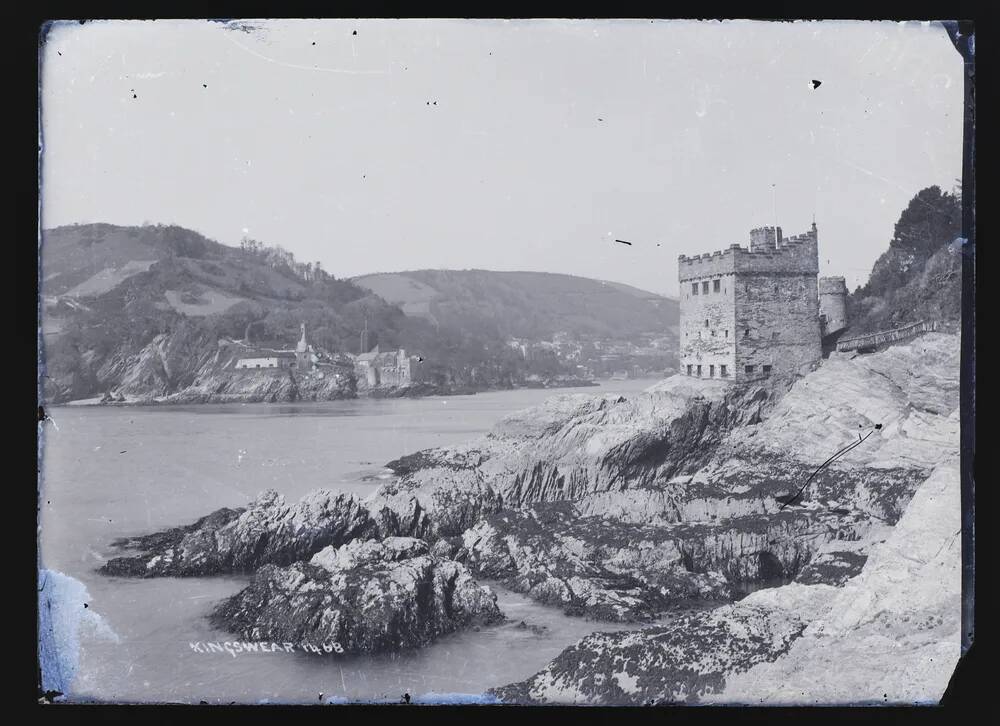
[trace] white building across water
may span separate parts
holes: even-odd
[[[241,370],[252,369],[295,369],[301,371],[307,371],[312,370],[318,359],[313,347],[307,342],[304,322],[300,325],[301,337],[297,344],[295,350],[248,350],[237,360],[234,367]]]

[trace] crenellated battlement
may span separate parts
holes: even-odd
[[[809,274],[818,273],[818,253],[817,232],[814,224],[812,231],[786,238],[782,236],[780,227],[767,227],[750,230],[751,243],[749,248],[734,243],[726,249],[692,256],[678,255],[679,281],[683,282],[689,279],[739,273]]]
[[[842,329],[846,323],[844,279],[826,279],[821,290],[818,284],[818,232],[814,223],[808,232],[785,238],[780,227],[758,227],[749,232],[749,248],[736,243],[722,250],[677,258],[680,284],[680,359],[682,373],[694,377],[738,381],[752,380],[778,373],[798,370],[822,357],[822,335]]]
[[[845,278],[841,276],[827,277],[819,278],[818,283],[819,294],[840,295],[847,295],[848,293]]]

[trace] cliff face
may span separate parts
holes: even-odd
[[[218,340],[192,326],[183,326],[172,332],[159,334],[133,353],[126,347],[115,351],[103,361],[96,373],[98,381],[109,381],[108,398],[121,402],[154,403],[288,402],[302,400],[332,400],[355,397],[356,379],[352,369],[346,366],[329,366],[307,372],[276,369],[235,370],[234,365],[241,349],[223,340]],[[74,393],[66,390],[66,397]]]

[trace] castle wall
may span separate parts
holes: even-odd
[[[762,274],[741,274],[736,284],[735,325],[737,330],[735,367],[737,380],[752,379],[768,373],[764,366],[770,366],[770,374],[789,372],[820,359],[822,353],[818,315],[818,288],[815,274],[777,274],[769,272]]]
[[[734,273],[700,276],[682,283],[680,314],[681,371],[687,373],[689,365],[691,376],[724,378],[733,376],[735,361]],[[696,295],[692,286],[697,286],[698,291]]]

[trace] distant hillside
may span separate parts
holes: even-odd
[[[389,346],[406,346],[416,351],[435,347],[436,331],[426,322],[407,318],[399,308],[346,280],[340,280],[310,264],[299,263],[286,250],[246,239],[240,249],[224,245],[182,227],[158,225],[128,228],[105,223],[67,226],[43,231],[41,252],[43,312],[41,320],[45,346],[45,398],[53,402],[99,395],[127,384],[131,395],[172,396],[206,377],[209,367],[219,365],[219,343],[226,340],[245,340],[252,345],[290,346],[298,339],[300,322],[305,322],[312,344],[329,352],[356,352],[366,318]],[[455,340],[452,350],[460,353],[473,344]]]
[[[532,273],[460,273],[427,271],[385,280],[381,291],[332,276],[316,263],[300,263],[284,248],[245,239],[239,248],[223,245],[189,229],[171,225],[118,226],[107,224],[84,224],[43,230],[41,247],[44,357],[44,398],[51,403],[112,394],[131,400],[187,397],[196,400],[302,396],[339,397],[353,394],[353,381],[336,387],[303,380],[237,380],[227,371],[239,346],[289,347],[298,340],[300,323],[306,323],[310,343],[329,354],[358,353],[364,325],[377,332],[382,349],[404,348],[425,358],[430,384],[457,389],[483,389],[526,385],[530,376],[557,377],[576,373],[555,360],[527,360],[505,343],[506,336],[547,337],[559,330],[592,332],[603,337],[669,329],[677,320],[676,303],[624,286],[564,276]],[[407,312],[379,295],[402,300]]]
[[[481,329],[500,337],[549,339],[557,332],[612,338],[630,338],[641,333],[671,334],[676,331],[679,318],[678,301],[622,284],[560,274],[533,272],[504,272],[481,270],[419,270],[406,272],[373,274],[352,278],[354,282],[402,308],[407,315],[423,318],[441,326]]]

